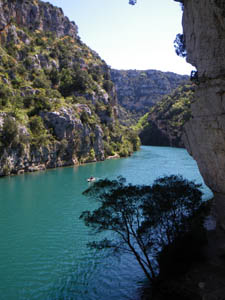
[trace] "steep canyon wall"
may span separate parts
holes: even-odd
[[[225,230],[225,49],[225,3],[221,0],[184,0],[183,26],[187,53],[187,61],[196,67],[198,71],[198,84],[196,88],[194,100],[192,104],[192,119],[185,125],[184,141],[187,149],[197,162],[201,173],[206,183],[215,193],[215,197],[219,223]]]
[[[70,21],[63,13],[62,9],[56,7],[49,3],[36,0],[0,0],[0,176],[28,172],[50,168],[103,160],[108,157],[128,156],[139,147],[139,140],[137,134],[131,129],[120,125],[118,118],[118,107],[116,91],[110,76],[110,69],[97,53],[84,44],[78,35],[78,29],[75,23]],[[137,147],[133,149],[133,143],[137,143]]]

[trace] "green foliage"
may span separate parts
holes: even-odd
[[[34,101],[34,105],[32,109],[29,113],[29,116],[33,116],[39,114],[40,111],[50,111],[52,107],[51,103],[49,98],[42,94],[38,94],[40,95],[34,97],[33,99]],[[32,99],[31,97],[30,99]]]
[[[106,91],[113,93],[113,84],[110,80],[109,68],[101,58],[78,39],[67,36],[59,38],[53,33],[38,30],[34,30],[38,23],[32,29],[21,27],[15,19],[9,26],[9,32],[16,33],[16,42],[10,40],[7,32],[3,33],[2,42],[0,48],[0,109],[4,116],[8,116],[10,120],[5,122],[0,141],[1,149],[15,147],[22,149],[28,143],[34,147],[50,146],[55,149],[59,148],[57,155],[64,155],[69,145],[73,147],[66,153],[84,161],[95,159],[94,147],[97,138],[101,140],[101,129],[107,133],[104,137],[105,156],[119,153],[124,156],[129,155],[138,147],[137,137],[129,133],[126,137],[122,138],[126,131],[115,119],[113,100],[107,95],[107,101],[105,97]],[[47,116],[44,123],[41,117],[43,113],[52,111],[62,114],[64,109],[69,111],[74,122],[80,126],[79,130],[71,128],[71,132],[68,136],[66,142],[58,141],[52,124],[48,123]],[[87,112],[76,104],[84,104],[91,110]],[[101,120],[100,113],[106,116],[106,121]],[[95,106],[98,102],[100,109],[98,114]],[[96,135],[96,128],[99,128],[100,136]],[[20,131],[26,133],[21,135]]]
[[[134,151],[138,151],[140,149],[141,143],[140,139],[139,139],[137,131],[133,130],[127,130],[127,134],[126,136],[129,142],[131,143],[132,147],[132,152]]]
[[[18,125],[15,119],[11,117],[7,116],[4,120],[1,136],[1,143],[6,147],[10,146],[13,143],[17,143],[17,137],[19,132],[18,129]]]
[[[186,83],[188,80],[188,76],[184,76],[180,75],[170,72],[163,72],[155,70],[137,71],[139,70],[116,70],[112,69],[111,72],[112,81],[113,81],[116,87],[118,98],[119,104],[131,113],[134,120],[138,121],[137,120],[149,111],[150,107],[154,106],[157,102],[161,100],[163,96],[171,93],[175,89],[182,84]]]
[[[8,86],[1,83],[0,86],[0,108],[2,109],[7,106],[8,106],[12,95],[12,93],[9,87]]]
[[[52,139],[50,135],[45,133],[39,133],[39,135],[34,136],[32,140],[32,144],[35,146],[40,148],[41,147],[45,146],[47,147],[50,143]]]
[[[133,128],[139,131],[143,130],[147,125],[148,127],[148,121],[149,113],[146,113],[145,115],[140,118],[135,126],[133,126]]]
[[[22,64],[18,64],[17,67],[17,71],[19,75],[25,75],[26,71],[26,69]]]
[[[40,76],[35,77],[33,81],[33,87],[35,88],[39,88],[48,89],[50,85],[50,83],[47,79],[45,75],[42,73],[40,74],[38,75]]]
[[[83,124],[84,123],[88,123],[89,121],[89,116],[87,112],[85,111],[84,110],[81,114],[80,118]]]
[[[35,41],[36,45],[38,46],[45,47],[46,46],[46,42],[44,40],[41,36],[37,36],[36,40]]]
[[[21,105],[20,102],[21,101],[17,101],[19,102],[19,104],[17,108],[16,106],[11,114],[16,120],[17,122],[18,120],[18,123],[25,125],[26,125],[28,119],[27,115],[24,111],[24,110],[19,107]],[[22,98],[18,99],[21,100],[21,99]]]
[[[23,78],[17,74],[16,77],[15,75],[11,82],[14,88],[18,88],[22,85],[23,81]]]
[[[91,148],[89,156],[89,160],[92,161],[96,160],[95,159],[95,152],[93,148]]]
[[[57,69],[56,68],[52,68],[49,74],[50,79],[53,85],[57,85],[59,83],[60,79],[60,75]]]
[[[28,56],[29,57],[26,57],[24,61],[24,65],[26,68],[30,68],[32,66],[33,62],[32,58]]]
[[[65,153],[67,149],[68,145],[68,141],[65,139],[64,139],[60,141],[59,154],[59,156],[63,156]]]
[[[152,282],[156,281],[157,273],[155,265],[160,251],[173,244],[175,240],[179,239],[190,233],[193,228],[197,229],[196,224],[203,229],[203,224],[205,207],[201,199],[202,193],[199,189],[200,185],[182,178],[182,176],[172,175],[155,180],[152,186],[125,184],[125,179],[120,177],[116,180],[110,180],[106,179],[97,181],[82,194],[94,199],[99,202],[98,208],[93,211],[84,211],[80,217],[84,221],[85,225],[91,228],[96,233],[107,231],[110,238],[106,238],[102,240],[89,243],[89,247],[97,249],[110,249],[117,252],[128,253],[133,254],[148,279]]]
[[[193,98],[194,88],[192,85],[188,84],[179,87],[170,94],[162,98],[163,99],[150,109],[150,112],[143,116],[135,127],[135,129],[139,130],[142,144],[146,145],[177,146],[181,146],[181,136],[183,131],[183,127],[186,122],[190,119],[191,115],[191,111],[190,107]]]
[[[115,155],[115,151],[114,150],[115,147],[113,147],[112,143],[109,143],[106,141],[103,142],[104,146],[104,152],[106,156],[106,157]]]
[[[45,128],[41,117],[39,116],[34,116],[30,118],[29,125],[30,128],[32,133],[35,135],[39,135],[39,134],[44,132],[45,130]]]
[[[0,139],[0,152],[7,148],[17,149],[21,152],[25,146],[25,145],[29,143],[30,141],[29,135],[23,132],[24,131],[19,129],[18,121],[13,117],[8,115],[4,119],[3,127],[1,132]],[[17,117],[17,115],[18,111],[13,114]]]
[[[110,80],[105,80],[103,83],[103,88],[107,91],[105,92],[110,92],[112,90],[113,86],[113,82]]]
[[[6,49],[8,54],[14,57],[16,56],[16,49],[17,51],[16,46],[12,40],[11,42],[6,45]]]
[[[116,123],[115,123],[113,127],[109,128],[105,126],[104,129],[104,147],[106,156],[110,156],[112,155],[119,154],[119,156],[124,157],[130,156],[133,152],[139,150],[140,148],[140,139],[139,139],[137,131],[130,128],[125,127],[121,126],[118,122]]]
[[[87,72],[82,70],[78,67],[75,71],[70,69],[64,69],[62,70],[60,83],[59,90],[64,97],[70,96],[73,93],[77,91],[78,92],[84,92],[89,88],[91,87],[91,80]]]

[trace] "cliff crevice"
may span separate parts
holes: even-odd
[[[192,118],[185,126],[184,142],[189,152],[197,162],[201,173],[206,183],[212,190],[215,194],[215,199],[218,213],[218,226],[224,227],[225,217],[225,207],[222,203],[221,199],[225,199],[225,186],[224,182],[225,174],[225,81],[225,54],[224,50],[225,46],[225,6],[224,1],[216,0],[203,0],[199,1],[191,0],[184,0],[183,26],[186,46],[187,50],[187,61],[196,67],[198,71],[199,83],[196,87],[194,98],[191,108],[192,114]]]

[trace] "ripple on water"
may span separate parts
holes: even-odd
[[[96,203],[82,196],[82,192],[88,187],[86,180],[90,175],[100,178],[114,178],[118,175],[124,176],[128,182],[142,184],[151,184],[156,177],[173,173],[182,174],[189,179],[194,179],[199,183],[203,182],[195,163],[184,149],[178,149],[154,147],[143,147],[141,151],[136,153],[131,158],[114,160],[72,168],[65,168],[32,174],[0,179],[0,234],[1,238],[0,257],[0,295],[2,300],[121,300],[138,300],[138,291],[137,287],[142,285],[144,278],[143,274],[132,257],[124,255],[119,259],[109,256],[105,252],[101,253],[89,250],[86,246],[87,242],[96,238],[90,233],[79,218],[82,211],[96,208]],[[204,192],[206,198],[211,196],[210,192],[204,185]]]

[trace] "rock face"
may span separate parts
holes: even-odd
[[[187,51],[187,60],[197,68],[199,84],[196,88],[195,95],[195,100],[191,107],[193,118],[186,124],[184,139],[186,147],[191,155],[196,159],[201,173],[207,185],[212,189],[215,194],[220,225],[225,228],[225,51],[225,3],[221,0],[203,0],[199,1],[193,0],[184,0],[184,8],[183,23],[184,33]]]
[[[82,123],[80,119],[75,117],[75,113],[73,110],[66,108],[61,108],[60,111],[54,112],[41,112],[40,114],[44,122],[47,129],[51,127],[57,140],[51,143],[45,145],[41,145],[38,147],[29,143],[25,146],[21,144],[4,149],[0,157],[0,176],[8,175],[12,173],[16,174],[26,172],[30,172],[52,168],[78,164],[78,156],[83,157],[83,162],[105,160],[103,140],[103,132],[100,126],[96,124],[92,130],[88,125],[89,124]],[[19,129],[24,131],[29,135],[25,128]],[[89,139],[91,134],[93,137],[93,142]],[[90,155],[91,148],[94,154],[95,155]]]
[[[61,8],[57,8],[50,4],[46,5],[47,4],[41,1],[27,0],[2,0],[0,3],[0,32],[7,28],[7,26],[14,20],[20,27],[24,26],[28,29],[34,31],[34,30],[49,31],[53,32],[59,37],[63,36],[68,35],[74,38],[78,37],[77,36],[77,27],[74,22],[70,22],[68,18],[64,16]]]
[[[193,92],[194,86],[190,84],[181,86],[176,89],[170,94],[164,97],[154,106],[150,110],[137,124],[140,125],[141,129],[139,136],[143,145],[161,146],[184,147],[181,137],[183,132],[183,127],[185,123],[190,119],[191,113],[190,108],[191,102],[193,98]]]
[[[62,140],[66,141],[66,145],[68,146],[66,150],[67,154],[70,156],[69,160],[77,160],[73,158],[79,151],[79,156],[88,157],[90,151],[92,146],[95,154],[95,158],[91,160],[105,160],[103,141],[103,132],[100,126],[97,124],[91,129],[87,124],[83,123],[79,118],[75,117],[75,112],[71,109],[65,108],[61,108],[60,111],[54,112],[43,112],[40,114],[44,121],[46,128],[50,128],[54,131],[54,135],[56,136],[57,140],[62,141]],[[83,105],[83,109],[86,109],[91,114],[91,112],[87,106]],[[89,138],[92,134],[93,138],[93,144]]]
[[[132,130],[121,126],[117,118],[118,112],[118,103],[114,85],[110,79],[110,69],[99,55],[82,42],[77,33],[77,26],[66,17],[60,8],[55,7],[49,3],[36,0],[0,0],[0,158],[0,176],[68,165],[99,161],[111,156],[127,156],[138,149],[140,141],[136,133]]]
[[[130,111],[131,111],[140,116],[148,112],[150,108],[164,96],[170,93],[181,84],[188,80],[188,76],[179,75],[171,72],[163,72],[155,70],[119,70],[111,69],[111,77],[116,87],[118,97],[118,101],[121,106]]]

